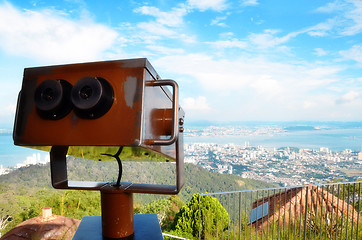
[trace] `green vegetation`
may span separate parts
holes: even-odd
[[[350,184],[345,184],[329,186],[326,187],[326,190],[344,201],[350,204],[354,207],[356,211],[358,211],[362,212],[362,203],[360,203],[360,199],[362,199],[362,190],[361,183],[352,183]],[[347,180],[345,179],[336,179],[332,181],[330,182],[332,183],[347,182]]]
[[[345,173],[347,176],[348,177],[362,176],[362,168],[350,169],[344,168],[346,169],[341,169],[341,171]]]
[[[217,236],[228,228],[229,224],[229,214],[219,202],[216,198],[209,196],[204,196],[200,197],[199,194],[194,194],[192,198],[189,203],[181,208],[180,212],[176,215],[175,224],[174,230],[179,233],[183,235],[184,233],[191,234],[195,237],[199,235],[199,230],[201,230],[201,239],[207,238],[208,235],[205,233],[210,233],[210,236]]]
[[[166,199],[156,200],[148,204],[144,205],[136,204],[134,207],[134,213],[136,214],[157,213],[161,228],[165,231],[171,231],[174,225],[176,215],[184,205],[184,203],[180,198],[180,197],[176,195],[172,195],[174,196],[171,196]]]
[[[95,215],[100,215],[100,194],[96,191],[55,190],[51,187],[50,170],[49,164],[45,165],[34,165],[18,169],[6,175],[0,176],[0,232],[3,234],[21,222],[30,218],[41,215],[42,207],[52,207],[54,214],[80,219],[84,216]],[[172,196],[141,194],[134,194],[134,203],[135,213],[158,213],[163,231],[175,231],[174,225],[175,216],[185,203],[189,202],[195,192],[219,192],[227,190],[253,189],[270,187],[271,185],[263,182],[247,179],[243,179],[234,175],[211,173],[199,166],[185,164],[185,184],[178,196]],[[175,184],[175,164],[169,163],[124,162],[122,181],[167,184]],[[107,181],[115,181],[118,175],[118,164],[114,161],[92,161],[75,158],[70,158],[68,162],[68,177],[72,180]]]
[[[51,189],[44,189],[32,193],[28,192],[23,195],[14,191],[8,191],[0,193],[0,210],[2,217],[8,217],[8,221],[4,229],[0,229],[2,234],[3,234],[23,221],[37,216],[41,216],[42,208],[47,207],[51,207],[54,214],[80,219],[84,216],[95,215],[100,215],[100,197],[98,192],[80,191],[58,191]]]
[[[199,196],[199,192],[217,192],[271,187],[272,185],[248,179],[243,179],[234,175],[211,173],[198,166],[186,164],[185,169],[185,184],[179,195],[175,196],[140,194],[134,194],[134,210],[135,214],[152,213],[157,213],[163,233],[164,232],[190,239],[199,239],[199,228],[202,239],[244,238],[249,239],[298,239],[306,234],[307,239],[324,239],[336,236],[343,239],[362,239],[362,225],[360,220],[359,224],[352,225],[351,219],[327,215],[319,213],[314,213],[309,210],[306,214],[282,227],[279,225],[289,221],[288,219],[276,219],[267,226],[257,231],[249,224],[251,200],[246,202],[241,212],[222,204],[234,203],[239,200],[226,195],[220,195],[216,198],[209,196]],[[84,216],[101,215],[100,196],[99,191],[54,190],[50,184],[50,173],[49,166],[35,165],[18,169],[9,174],[0,176],[0,230],[3,234],[21,222],[33,217],[41,215],[42,208],[51,207],[54,214],[80,219]],[[175,164],[169,163],[124,162],[124,175],[121,181],[168,184],[173,184],[175,180]],[[118,167],[115,161],[104,162],[90,161],[74,158],[70,158],[68,162],[68,179],[77,180],[111,181],[117,177]],[[361,184],[344,184],[329,186],[324,189],[330,193],[351,204],[361,214],[361,203],[355,199],[362,194]],[[343,179],[337,179],[333,182],[345,181]],[[306,215],[308,220],[304,221]]]
[[[242,223],[249,220],[242,218],[240,226],[238,223],[230,227],[216,237],[216,235],[207,235],[204,239],[246,239],[255,240],[260,239],[271,240],[278,239],[282,240],[299,239],[353,239],[357,240],[362,239],[362,222],[352,224],[351,220],[348,220],[347,217],[336,219],[330,218],[326,219],[319,214],[315,215],[312,211],[308,211],[307,216],[309,216],[307,221],[297,219],[288,224],[288,220],[281,219],[270,222],[268,226],[260,228],[256,231],[255,226],[247,225]],[[196,236],[192,239],[198,239]]]
[[[71,156],[80,158],[93,160],[100,161],[115,161],[114,155],[119,151],[120,147],[118,146],[70,146],[68,150],[68,155]],[[166,162],[175,161],[175,160],[164,155],[156,151],[152,151],[148,149],[140,147],[129,147],[124,147],[119,155],[120,159],[127,161],[141,161],[162,162]],[[30,146],[29,148],[37,149],[43,151],[50,152],[51,148],[50,146]]]

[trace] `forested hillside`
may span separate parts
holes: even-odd
[[[56,190],[51,187],[49,163],[46,165],[34,165],[18,169],[6,175],[0,176],[0,220],[10,216],[7,227],[3,230],[0,229],[3,233],[26,219],[40,215],[42,207],[52,206],[54,214],[63,215],[80,219],[84,216],[89,215],[100,215],[100,195],[98,191],[84,191]],[[185,164],[185,184],[177,199],[163,195],[135,194],[134,198],[135,206],[135,212],[148,212],[152,211],[152,201],[159,200],[156,206],[171,204],[170,200],[176,201],[179,206],[189,201],[194,193],[215,192],[270,187],[270,184],[248,179],[243,179],[235,175],[211,173],[201,167],[190,164]],[[122,181],[169,184],[174,184],[175,174],[175,164],[166,163],[125,162],[123,165],[123,172]],[[99,162],[73,158],[68,161],[68,178],[74,180],[113,181],[118,178],[118,167],[115,161],[109,162]]]

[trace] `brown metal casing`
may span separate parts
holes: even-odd
[[[113,61],[111,62],[104,62],[45,67],[29,68],[24,70],[23,86],[21,92],[14,135],[15,144],[20,145],[42,145],[46,146],[63,145],[85,146],[104,145],[112,146],[119,145],[138,145],[141,139],[142,105],[142,98],[145,78],[146,62],[140,61],[132,61],[127,64],[123,61]],[[115,93],[115,99],[114,104],[107,114],[100,118],[92,120],[79,118],[72,112],[63,118],[58,120],[49,120],[43,119],[37,114],[34,101],[35,89],[39,84],[48,79],[64,79],[74,86],[77,81],[86,76],[102,77],[111,83]]]
[[[168,139],[171,130],[156,129],[165,127],[156,123],[153,117],[155,111],[162,109],[166,114],[170,112],[164,109],[172,109],[172,95],[165,86],[148,87],[147,83],[158,79],[157,73],[146,59],[132,59],[128,60],[122,60],[64,65],[30,68],[25,69],[22,88],[19,99],[14,130],[14,141],[16,145],[28,146],[146,146],[174,158],[176,153],[170,150],[175,146],[152,146],[152,139]],[[83,119],[79,117],[72,111],[62,119],[56,120],[49,120],[41,118],[37,113],[34,101],[34,94],[37,86],[48,79],[63,79],[73,85],[82,78],[87,76],[104,78],[110,83],[114,91],[114,98],[113,105],[105,115],[96,119]],[[183,112],[181,108],[178,112],[179,117],[183,118]],[[162,132],[168,134],[163,136],[157,135]]]
[[[15,145],[43,148],[49,146],[51,162],[52,185],[59,189],[75,189],[98,190],[107,183],[103,182],[85,182],[68,180],[67,173],[66,155],[88,158],[83,152],[74,150],[74,146],[85,146],[92,150],[99,147],[103,152],[99,152],[96,158],[113,159],[119,146],[139,147],[167,157],[166,161],[176,161],[176,185],[166,185],[121,183],[118,190],[130,193],[148,193],[175,194],[179,192],[183,185],[183,135],[179,128],[183,124],[184,113],[178,102],[178,86],[173,80],[160,80],[156,72],[147,60],[148,59],[134,59],[74,64],[29,68],[25,69],[22,87],[18,101],[13,136]],[[95,118],[85,118],[78,115],[74,107],[63,116],[52,119],[44,118],[37,109],[35,96],[38,87],[48,80],[57,80],[66,81],[74,90],[76,83],[86,77],[105,79],[113,89],[112,104],[105,114]],[[111,152],[104,152],[107,148]]]

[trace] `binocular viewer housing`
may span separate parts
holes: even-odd
[[[98,160],[110,158],[116,154],[120,147],[141,148],[147,161],[176,161],[177,175],[177,187],[169,186],[165,187],[146,184],[139,185],[130,183],[124,188],[131,192],[177,193],[183,185],[183,133],[184,112],[178,102],[178,84],[172,80],[161,80],[147,59],[134,59],[74,64],[28,68],[24,70],[22,88],[19,95],[15,121],[13,138],[16,145],[51,150],[52,185],[58,188],[97,189],[104,183],[77,183],[67,180],[66,171],[65,155],[70,155]],[[157,155],[162,156],[153,160],[149,157]],[[139,155],[135,160],[143,160]],[[76,150],[77,147],[88,150]],[[130,157],[122,160],[134,160]]]
[[[78,117],[88,119],[95,119],[100,117],[107,113],[111,107],[114,99],[114,92],[112,87],[108,81],[100,77],[85,77],[77,81],[73,87],[68,81],[61,79],[48,79],[39,84],[35,91],[34,98],[36,108],[40,117],[47,120],[58,120],[66,116],[73,110]]]

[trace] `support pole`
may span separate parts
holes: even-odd
[[[103,186],[100,190],[101,194],[102,224],[102,233],[104,238],[123,239],[132,239],[134,232],[134,226],[133,203],[133,194],[122,191],[119,187],[110,183]]]

